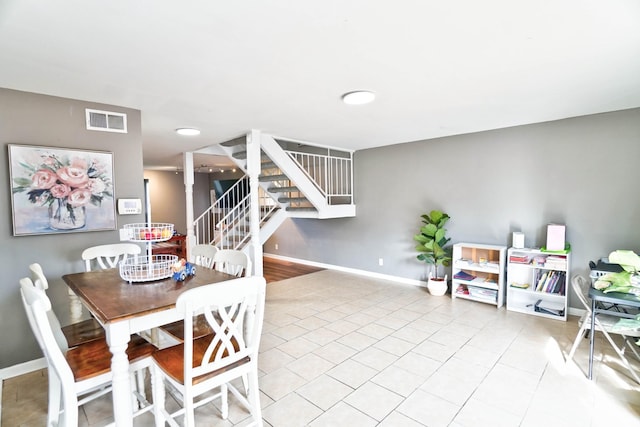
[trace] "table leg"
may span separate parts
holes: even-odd
[[[70,323],[76,323],[80,321],[82,317],[82,312],[83,308],[82,303],[75,293],[70,289],[68,289],[68,293],[70,301]]]
[[[114,421],[116,427],[132,427],[132,416],[133,410],[131,396],[132,391],[129,370],[129,361],[126,352],[130,338],[130,334],[127,322],[117,322],[106,325],[106,331],[107,339],[112,355],[111,369],[112,371],[112,390]]]
[[[596,305],[596,300],[592,297],[591,316],[590,344],[589,359],[588,377],[590,381],[592,379],[593,361],[594,352],[595,332]]]

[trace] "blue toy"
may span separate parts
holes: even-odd
[[[196,267],[194,263],[187,262],[183,259],[181,259],[172,266],[173,273],[172,278],[177,281],[183,281],[189,276],[194,276],[196,271]]]

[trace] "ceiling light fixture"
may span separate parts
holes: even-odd
[[[354,91],[346,93],[342,95],[342,99],[345,104],[352,105],[361,105],[366,104],[372,102],[375,98],[375,93],[370,91],[362,90],[357,90],[359,91]]]
[[[192,128],[179,128],[175,130],[179,135],[188,136],[195,136],[200,134],[200,130]]]

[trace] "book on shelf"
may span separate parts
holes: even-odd
[[[529,256],[527,253],[517,252],[512,252],[509,258],[509,261],[515,263],[521,263],[528,264],[530,260]]]
[[[469,281],[473,280],[477,277],[462,270],[454,274],[454,279]]]
[[[539,276],[536,280],[537,285],[536,286],[535,290],[538,291],[542,291],[543,288],[546,282],[548,272],[544,271],[546,272],[538,272]]]
[[[551,256],[547,256],[544,264],[545,268],[562,270],[567,268],[567,261],[565,257],[554,256],[550,255]]]
[[[528,283],[524,283],[512,282],[510,285],[511,287],[521,289],[525,289],[529,288],[529,284]]]
[[[535,290],[539,292],[549,293],[560,294],[564,295],[565,285],[565,273],[562,271],[541,271],[536,279],[537,284]]]
[[[558,275],[556,271],[550,271],[547,277],[544,288],[543,287],[543,292],[548,293],[552,293],[553,290],[558,280]]]

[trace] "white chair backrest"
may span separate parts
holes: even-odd
[[[214,258],[216,270],[239,277],[251,275],[251,262],[248,256],[243,252],[239,250],[225,249],[219,249]]]
[[[48,363],[48,368],[53,370],[63,384],[73,387],[74,382],[74,376],[64,356],[67,349],[60,346],[58,336],[63,336],[59,324],[54,324],[50,321],[51,303],[44,291],[35,287],[29,278],[24,278],[20,280],[22,301],[31,327],[42,350]]]
[[[40,290],[46,294],[45,290],[49,287],[42,284],[47,284],[46,277],[43,282],[40,278],[45,278],[42,269],[39,264],[35,263],[29,266],[32,273],[33,279],[25,278],[21,279],[20,282],[21,287],[30,286],[36,289]],[[50,309],[47,314],[56,343],[62,352],[66,352],[69,348],[67,340],[62,331],[60,323],[54,311]],[[35,328],[34,319],[29,317],[30,314],[25,305],[25,310],[27,313],[31,327],[41,348],[43,348],[43,344]],[[24,299],[22,304],[25,304]]]
[[[29,267],[31,274],[31,279],[33,283],[38,289],[47,290],[48,288],[48,281],[45,276],[43,272],[42,267],[37,263],[31,263]]]
[[[192,247],[191,252],[191,257],[192,261],[197,265],[203,266],[209,268],[213,268],[214,262],[214,258],[218,250],[215,246],[207,244],[199,244]]]
[[[571,279],[572,288],[574,292],[588,313],[591,313],[591,304],[587,298],[589,288],[591,285],[590,281],[584,277],[580,275],[576,275]]]
[[[141,252],[141,247],[133,243],[119,243],[113,244],[101,245],[87,248],[83,251],[81,256],[85,263],[85,269],[87,272],[92,270],[92,261],[95,261],[99,268],[102,269],[116,268],[118,266],[118,262],[125,260],[128,256],[138,256]]]
[[[266,285],[265,278],[258,276],[252,276],[212,284],[188,290],[179,296],[176,303],[177,311],[184,315],[184,385],[189,388],[193,378],[222,369],[248,356],[253,358],[257,357],[264,316]],[[203,312],[205,318],[214,332],[213,338],[208,346],[201,363],[193,367],[193,325],[194,317]]]

